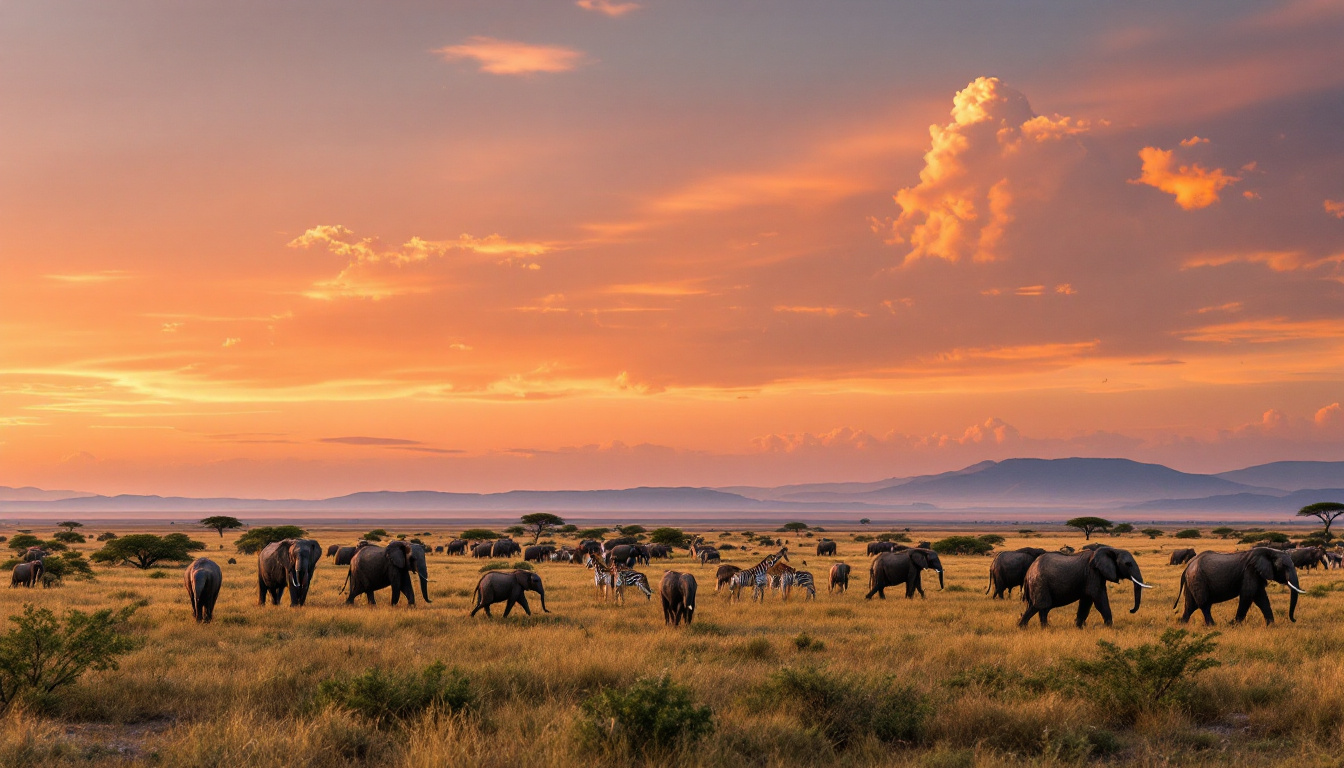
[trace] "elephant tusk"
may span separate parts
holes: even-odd
[[[1132,577],[1129,578],[1137,585],[1145,589],[1150,589],[1154,586],[1143,583]]]
[[[1295,586],[1290,583],[1286,585],[1291,589],[1300,594],[1306,594],[1306,592]]]

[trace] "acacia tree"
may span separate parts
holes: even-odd
[[[1302,507],[1296,514],[1300,517],[1315,516],[1322,522],[1324,529],[1324,536],[1327,541],[1334,537],[1330,531],[1333,520],[1344,514],[1344,503],[1332,502],[1319,502]]]
[[[538,512],[523,515],[519,520],[533,535],[533,544],[537,543],[542,536],[565,524],[564,519],[552,513]]]
[[[83,527],[82,523],[74,521],[66,521],[57,524],[57,527],[65,528],[69,531],[74,531],[75,528]]]
[[[203,548],[202,544],[193,541],[183,534],[171,534],[162,538],[153,534],[132,534],[109,541],[97,552],[92,555],[90,559],[95,562],[117,564],[128,563],[140,569],[147,569],[159,562],[188,562],[193,559],[192,550]]]
[[[216,530],[221,538],[225,530],[231,530],[243,528],[244,524],[234,517],[221,515],[208,517],[200,521],[200,525],[207,528]]]
[[[1076,528],[1082,531],[1085,535],[1085,539],[1089,540],[1092,533],[1096,531],[1104,531],[1112,527],[1113,523],[1106,519],[1098,517],[1088,516],[1071,519],[1065,522],[1066,526]]]

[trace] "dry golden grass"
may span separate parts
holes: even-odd
[[[700,567],[680,552],[669,566],[696,574],[701,586],[694,627],[666,628],[658,601],[628,595],[624,607],[595,602],[590,572],[578,565],[541,563],[551,614],[542,614],[533,595],[533,617],[467,618],[482,559],[431,556],[432,604],[392,608],[384,590],[377,606],[345,606],[337,592],[345,570],[323,559],[306,608],[258,607],[254,557],[233,554],[230,536],[195,533],[224,570],[224,587],[211,625],[197,625],[191,618],[178,567],[155,579],[152,571],[96,566],[96,581],[69,581],[61,589],[0,589],[0,615],[13,615],[27,602],[54,609],[113,607],[148,600],[132,621],[143,646],[122,660],[120,670],[89,675],[40,716],[15,710],[0,723],[0,766],[44,765],[285,766],[365,765],[500,766],[627,763],[632,757],[587,750],[574,735],[582,698],[600,688],[666,672],[714,709],[717,730],[694,748],[654,761],[682,765],[888,765],[974,766],[1075,763],[1088,752],[1078,741],[1098,726],[1116,731],[1121,747],[1103,759],[1123,764],[1336,765],[1344,740],[1344,590],[1302,598],[1297,624],[1286,622],[1286,593],[1271,587],[1279,624],[1265,629],[1255,611],[1244,626],[1220,626],[1219,667],[1200,675],[1198,686],[1211,703],[1197,712],[1165,712],[1116,729],[1088,698],[1054,691],[1025,695],[947,685],[955,675],[986,664],[1030,674],[1071,657],[1091,657],[1100,638],[1126,646],[1152,641],[1178,621],[1171,609],[1181,568],[1165,565],[1170,549],[1190,543],[1131,535],[1100,540],[1135,551],[1152,589],[1138,615],[1129,615],[1130,589],[1112,588],[1117,626],[1106,630],[1094,611],[1086,630],[1074,630],[1072,607],[1054,611],[1052,628],[1018,630],[1019,600],[993,601],[984,595],[989,557],[945,557],[947,590],[925,577],[928,599],[907,601],[894,589],[886,601],[864,600],[868,559],[850,531],[834,531],[839,557],[814,557],[813,540],[790,535],[792,564],[816,574],[819,599],[730,604],[714,591],[714,566]],[[839,753],[789,713],[757,710],[760,686],[776,669],[815,664],[834,675],[891,676],[926,693],[935,710],[924,745],[894,749],[869,739]],[[468,716],[425,716],[405,728],[379,731],[350,713],[313,704],[320,681],[370,668],[419,669],[439,659],[469,675],[482,703]],[[1029,540],[1004,530],[1008,547],[1082,545],[1078,535],[1049,534]],[[855,567],[848,594],[826,594],[828,566],[840,559]],[[310,533],[324,544],[354,542],[359,532],[316,527]],[[1320,570],[1303,574],[1304,588],[1344,582],[1344,575]],[[769,550],[750,547],[725,553],[725,561],[748,566]],[[792,639],[804,632],[824,644],[822,650],[799,650]],[[457,527],[433,526],[430,543],[445,543]],[[742,545],[742,537],[705,531],[707,540]],[[641,568],[655,586],[668,563]],[[1196,548],[1232,549],[1232,542],[1202,539]],[[918,528],[911,536],[935,541],[948,533]],[[1224,603],[1214,614],[1225,623],[1235,606]]]

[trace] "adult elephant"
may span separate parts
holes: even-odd
[[[836,563],[832,565],[829,574],[829,579],[828,592],[846,592],[848,585],[851,566],[845,563]]]
[[[222,585],[222,572],[219,566],[208,558],[197,558],[188,567],[184,573],[184,582],[188,595],[194,618],[199,623],[207,623],[212,621],[214,608]]]
[[[615,565],[620,565],[628,568],[633,567],[638,559],[636,551],[633,545],[619,545],[606,550],[607,559],[610,564]]]
[[[539,562],[550,559],[551,554],[555,552],[556,548],[552,545],[533,545],[524,549],[524,561]]]
[[[356,546],[347,546],[333,545],[328,548],[328,556],[333,557],[335,565],[349,565],[358,549],[371,545],[369,541],[361,540]]]
[[[922,586],[921,571],[928,569],[935,570],[939,576],[939,589],[944,587],[943,569],[938,554],[929,549],[914,548],[898,552],[885,552],[876,557],[870,567],[870,590],[864,598],[869,600],[875,593],[881,599],[885,599],[885,588],[901,584],[906,584],[906,598],[911,599],[917,590],[922,600],[925,596]]]
[[[412,608],[415,603],[415,595],[410,573],[420,571],[412,545],[402,541],[392,541],[385,547],[370,545],[357,551],[351,563],[349,578],[349,591],[345,604],[353,604],[356,595],[365,594],[369,605],[375,605],[375,592],[386,587],[392,587],[391,605],[396,605],[403,594]]]
[[[816,554],[819,556],[827,555],[834,556],[836,553],[836,542],[827,538],[823,538],[816,544]]]
[[[549,613],[546,607],[544,588],[541,577],[534,572],[523,570],[512,571],[490,571],[482,576],[474,592],[474,606],[470,614],[473,618],[477,612],[483,609],[487,616],[491,616],[490,606],[499,602],[506,602],[503,615],[506,619],[515,604],[520,605],[527,615],[531,615],[530,607],[526,598],[525,591],[534,591],[540,596],[542,611]]]
[[[49,556],[49,552],[41,547],[35,546],[26,549],[22,558],[22,562],[34,562],[42,560]]]
[[[1314,569],[1324,561],[1324,547],[1313,546],[1311,547],[1299,547],[1289,550],[1288,553],[1294,563],[1295,567],[1310,570]]]
[[[991,564],[989,574],[989,585],[985,594],[992,594],[992,599],[1003,599],[1005,591],[1010,596],[1013,589],[1021,587],[1031,564],[1040,556],[1047,552],[1042,548],[1024,547],[1016,550],[1001,552],[996,555]]]
[[[871,556],[885,553],[893,551],[895,544],[888,541],[868,542],[867,549],[867,554]]]
[[[627,536],[623,536],[607,540],[601,543],[602,553],[607,554],[614,548],[620,546],[630,546],[636,544],[637,540],[633,537]]]
[[[734,575],[743,569],[738,566],[729,564],[719,565],[719,567],[716,572],[716,584],[715,593],[719,592],[724,586],[729,586]]]
[[[1206,625],[1214,625],[1210,609],[1213,604],[1239,598],[1239,604],[1233,624],[1244,620],[1252,604],[1259,607],[1267,625],[1273,623],[1274,615],[1265,589],[1270,580],[1288,586],[1290,592],[1289,619],[1294,622],[1300,587],[1295,566],[1289,553],[1267,548],[1256,547],[1246,551],[1227,553],[1205,552],[1196,556],[1182,573],[1180,587],[1173,608],[1179,603],[1183,592],[1185,597],[1185,606],[1181,621],[1186,623],[1197,609],[1202,613]]]
[[[41,560],[32,562],[21,563],[14,566],[11,578],[11,587],[19,586],[32,587],[41,581],[45,569]]]
[[[472,546],[472,557],[477,558],[490,558],[493,547],[493,542],[483,542]]]
[[[1106,626],[1112,626],[1112,616],[1106,585],[1128,579],[1134,583],[1134,604],[1130,614],[1140,609],[1142,590],[1151,587],[1143,582],[1140,568],[1129,551],[1106,546],[1093,550],[1071,554],[1047,553],[1038,557],[1028,570],[1022,589],[1023,600],[1029,605],[1018,622],[1019,627],[1025,627],[1033,615],[1039,614],[1041,626],[1048,626],[1048,612],[1054,608],[1077,602],[1076,626],[1082,628],[1093,605],[1101,615]]]
[[[651,560],[651,555],[648,545],[636,544],[632,546],[633,556],[637,564],[649,565]]]
[[[490,553],[492,557],[509,557],[521,552],[521,547],[515,541],[510,538],[502,538],[493,543]]]
[[[1195,557],[1196,553],[1195,549],[1191,548],[1180,548],[1172,551],[1169,560],[1169,565],[1183,565],[1190,561]]]
[[[427,567],[427,558],[428,550],[423,544],[417,543],[411,543],[411,552],[414,566],[419,582],[422,598],[426,604],[433,603],[428,594],[428,585],[429,581]]]
[[[460,538],[451,541],[446,545],[445,550],[446,554],[451,555],[465,555],[467,551],[468,541]]]
[[[651,559],[671,559],[672,555],[672,547],[662,544],[653,544],[648,547],[648,554]]]
[[[660,584],[659,591],[666,623],[677,627],[683,620],[688,624],[692,623],[695,608],[697,583],[693,574],[670,570],[665,572]]]
[[[311,539],[285,539],[266,545],[258,555],[258,571],[259,605],[265,605],[268,593],[273,604],[279,605],[281,594],[288,589],[291,607],[299,607],[305,604],[313,573],[318,560],[323,556],[319,542]]]

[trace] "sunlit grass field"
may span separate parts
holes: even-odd
[[[1270,585],[1278,623],[1266,629],[1254,608],[1242,626],[1227,626],[1236,603],[1215,606],[1219,665],[1195,677],[1194,704],[1160,708],[1121,725],[1085,691],[1041,684],[1069,659],[1096,657],[1099,639],[1125,647],[1152,642],[1179,622],[1172,609],[1182,568],[1165,564],[1173,547],[1233,550],[1235,541],[1151,539],[1138,534],[1094,539],[1133,551],[1151,585],[1140,613],[1130,615],[1131,585],[1112,585],[1115,628],[1104,628],[1095,610],[1083,631],[1073,628],[1073,606],[1055,610],[1051,628],[1016,629],[1022,603],[985,597],[989,556],[943,556],[947,587],[939,592],[935,573],[923,575],[927,599],[906,600],[899,586],[884,600],[865,600],[869,559],[853,536],[882,532],[827,529],[840,546],[837,557],[816,557],[815,539],[771,532],[764,535],[788,538],[792,565],[816,574],[818,599],[767,597],[763,605],[715,594],[714,565],[700,567],[681,549],[673,560],[640,567],[655,587],[667,567],[694,573],[701,588],[693,626],[665,627],[659,603],[628,589],[624,607],[597,601],[590,571],[577,564],[540,563],[550,614],[530,592],[533,615],[467,618],[483,559],[430,555],[432,605],[392,606],[386,589],[375,606],[346,606],[338,591],[346,570],[323,558],[305,608],[257,605],[256,558],[233,552],[235,535],[193,532],[224,571],[224,584],[212,625],[193,622],[178,566],[147,570],[95,565],[95,581],[67,580],[62,588],[0,589],[0,615],[13,616],[28,602],[60,612],[144,603],[130,625],[142,643],[112,671],[91,673],[42,709],[17,707],[0,721],[0,765],[310,766],[605,765],[914,765],[953,766],[1111,762],[1119,764],[1339,765],[1344,751],[1344,571],[1305,571],[1297,624],[1287,622],[1287,592]],[[666,674],[713,710],[714,731],[691,745],[655,754],[599,745],[581,736],[582,702],[595,692]],[[861,737],[839,745],[801,711],[824,702],[770,700],[781,689],[768,684],[781,670],[814,669],[841,681],[890,679],[917,692],[928,711],[919,740],[897,744]],[[440,661],[468,677],[476,702],[464,715],[429,711],[402,725],[378,726],[317,696],[322,681],[379,669],[413,671]],[[1082,535],[1055,531],[1028,538],[998,530],[1008,541],[996,548],[1082,546]],[[855,568],[848,594],[827,595],[826,573],[839,560]],[[322,545],[355,543],[362,531],[308,527]],[[459,528],[429,526],[395,531],[443,545]],[[750,545],[723,553],[725,562],[748,566],[773,549]],[[710,543],[745,544],[740,528],[700,531]],[[909,534],[915,541],[971,532],[916,529]],[[181,528],[136,528],[159,534]]]

